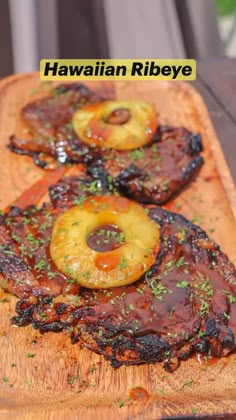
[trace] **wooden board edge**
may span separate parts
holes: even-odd
[[[196,105],[201,111],[202,120],[207,132],[209,133],[209,138],[208,138],[211,150],[213,154],[219,176],[221,180],[224,189],[231,209],[234,216],[236,219],[236,191],[234,182],[229,168],[226,161],[224,153],[221,147],[221,145],[211,119],[208,112],[207,107],[201,95],[196,88],[185,82],[180,82],[184,90],[190,94],[193,98]]]
[[[27,73],[19,73],[10,75],[0,80],[0,90],[6,86],[8,84],[10,84],[19,80],[24,79],[30,77],[34,77],[38,74],[39,76],[39,72],[29,72]]]

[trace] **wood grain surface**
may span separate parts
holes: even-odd
[[[194,358],[182,364],[176,372],[168,374],[158,365],[123,367],[115,370],[101,357],[85,349],[81,350],[78,345],[72,345],[68,334],[41,334],[33,330],[31,326],[24,328],[14,328],[10,322],[17,299],[12,296],[2,293],[0,297],[0,355],[1,359],[0,372],[0,419],[76,419],[146,419],[196,417],[202,415],[227,415],[236,418],[236,355],[220,360],[206,368]],[[236,199],[234,187],[218,141],[204,104],[198,93],[188,84],[177,82],[117,82],[113,87],[117,98],[142,99],[153,102],[158,110],[160,122],[186,126],[190,130],[201,133],[203,137],[205,163],[197,179],[166,207],[196,221],[221,245],[223,251],[236,263],[236,244],[235,229]],[[20,108],[28,102],[42,95],[46,95],[53,85],[46,83],[41,83],[37,74],[13,76],[0,82],[0,179],[1,183],[0,206],[3,210],[28,188],[45,176],[45,171],[35,167],[29,157],[15,155],[6,148],[9,136],[16,131],[18,135],[27,136],[26,128],[20,120],[19,115]],[[143,399],[130,400],[130,391],[136,387],[142,387],[147,391]],[[109,83],[90,83],[95,90],[110,90]],[[77,166],[72,171],[80,171]]]

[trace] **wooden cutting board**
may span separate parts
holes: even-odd
[[[31,326],[24,328],[14,328],[9,320],[14,314],[16,298],[2,293],[0,307],[0,419],[77,419],[156,419],[208,414],[231,414],[234,419],[236,415],[236,355],[222,359],[205,369],[195,358],[183,363],[177,371],[171,374],[166,373],[159,365],[125,367],[115,370],[101,357],[87,350],[81,350],[78,345],[72,345],[68,334],[56,334],[50,333],[43,335],[33,330]],[[195,132],[200,132],[203,137],[205,163],[197,179],[166,207],[180,213],[191,219],[195,219],[221,246],[223,251],[236,263],[236,246],[235,227],[236,199],[234,187],[218,141],[204,104],[200,96],[190,85],[179,82],[117,82],[112,85],[116,98],[143,99],[155,103],[161,123],[182,125]],[[45,175],[44,171],[35,167],[29,157],[15,155],[6,148],[9,136],[15,132],[23,136],[27,136],[26,128],[20,120],[19,113],[22,106],[42,95],[46,95],[53,86],[49,83],[41,83],[38,74],[12,76],[0,82],[0,179],[1,183],[0,206],[3,209],[10,204],[28,188]],[[94,89],[111,92],[111,84],[94,82],[89,84]],[[130,400],[130,391],[136,387],[141,387],[145,389],[140,398]]]

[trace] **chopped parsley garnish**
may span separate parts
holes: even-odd
[[[150,283],[151,289],[152,287],[152,292],[158,300],[162,301],[164,300],[164,296],[167,292],[167,291],[166,287],[162,285],[163,284],[159,282],[158,283],[156,279],[152,279]]]
[[[225,319],[230,320],[230,315],[228,315],[225,311],[224,314]]]
[[[75,376],[73,376],[69,379],[68,383],[71,385],[73,385],[73,384],[75,380]]]
[[[158,389],[159,392],[163,395],[167,394],[166,393],[165,390],[161,388],[162,389]]]
[[[223,293],[226,294],[231,304],[232,303],[236,303],[236,297],[235,297],[231,294],[230,293],[230,292],[223,290]]]
[[[121,263],[116,266],[118,270],[119,269],[122,269],[127,267],[127,263],[125,258],[126,257],[122,256],[120,262]]]
[[[173,261],[168,261],[170,262],[167,262],[164,268],[164,275],[167,276],[167,275],[174,267]]]
[[[88,371],[90,373],[92,373],[98,369],[96,366],[92,366]]]
[[[37,271],[41,271],[45,270],[45,269],[47,265],[45,261],[44,260],[40,260],[35,266],[34,264],[34,269]]]
[[[186,288],[190,285],[188,281],[185,280],[177,283],[176,282],[176,287],[182,288]]]
[[[71,274],[70,268],[68,263],[66,263],[65,266],[65,270],[68,275],[72,275]]]
[[[185,262],[185,260],[183,256],[176,262],[176,267],[179,268],[184,265],[189,263]]]
[[[202,316],[206,314],[208,312],[209,308],[209,303],[201,298],[200,301],[201,299],[201,305],[199,309],[199,313],[201,317]]]
[[[191,380],[191,381],[184,383],[180,390],[182,391],[183,390],[187,387],[191,387],[194,383],[194,380]]]
[[[53,272],[49,272],[47,273],[49,280],[53,279],[56,275],[57,274]]]
[[[118,401],[119,408],[123,407],[124,405],[124,403],[121,398],[118,398],[117,403]]]
[[[165,179],[167,180],[165,180],[161,183],[161,187],[162,191],[164,191],[168,190],[169,180]]]
[[[92,182],[91,183],[89,186],[88,191],[92,193],[95,192],[99,192],[101,189],[98,183],[99,181],[96,180]]]
[[[136,149],[132,151],[131,151],[128,156],[133,160],[137,160],[143,157],[144,157],[145,154],[143,150],[141,149]]]

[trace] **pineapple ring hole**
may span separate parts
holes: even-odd
[[[129,109],[127,108],[118,108],[110,112],[110,113],[104,120],[104,122],[109,123],[107,124],[118,125],[116,124],[121,125],[127,123],[131,118],[131,113]]]
[[[123,233],[121,229],[117,225],[111,224],[102,225],[98,226],[90,232],[87,238],[87,245],[93,250],[97,252],[106,252],[114,250],[122,246],[125,242],[125,238]]]

